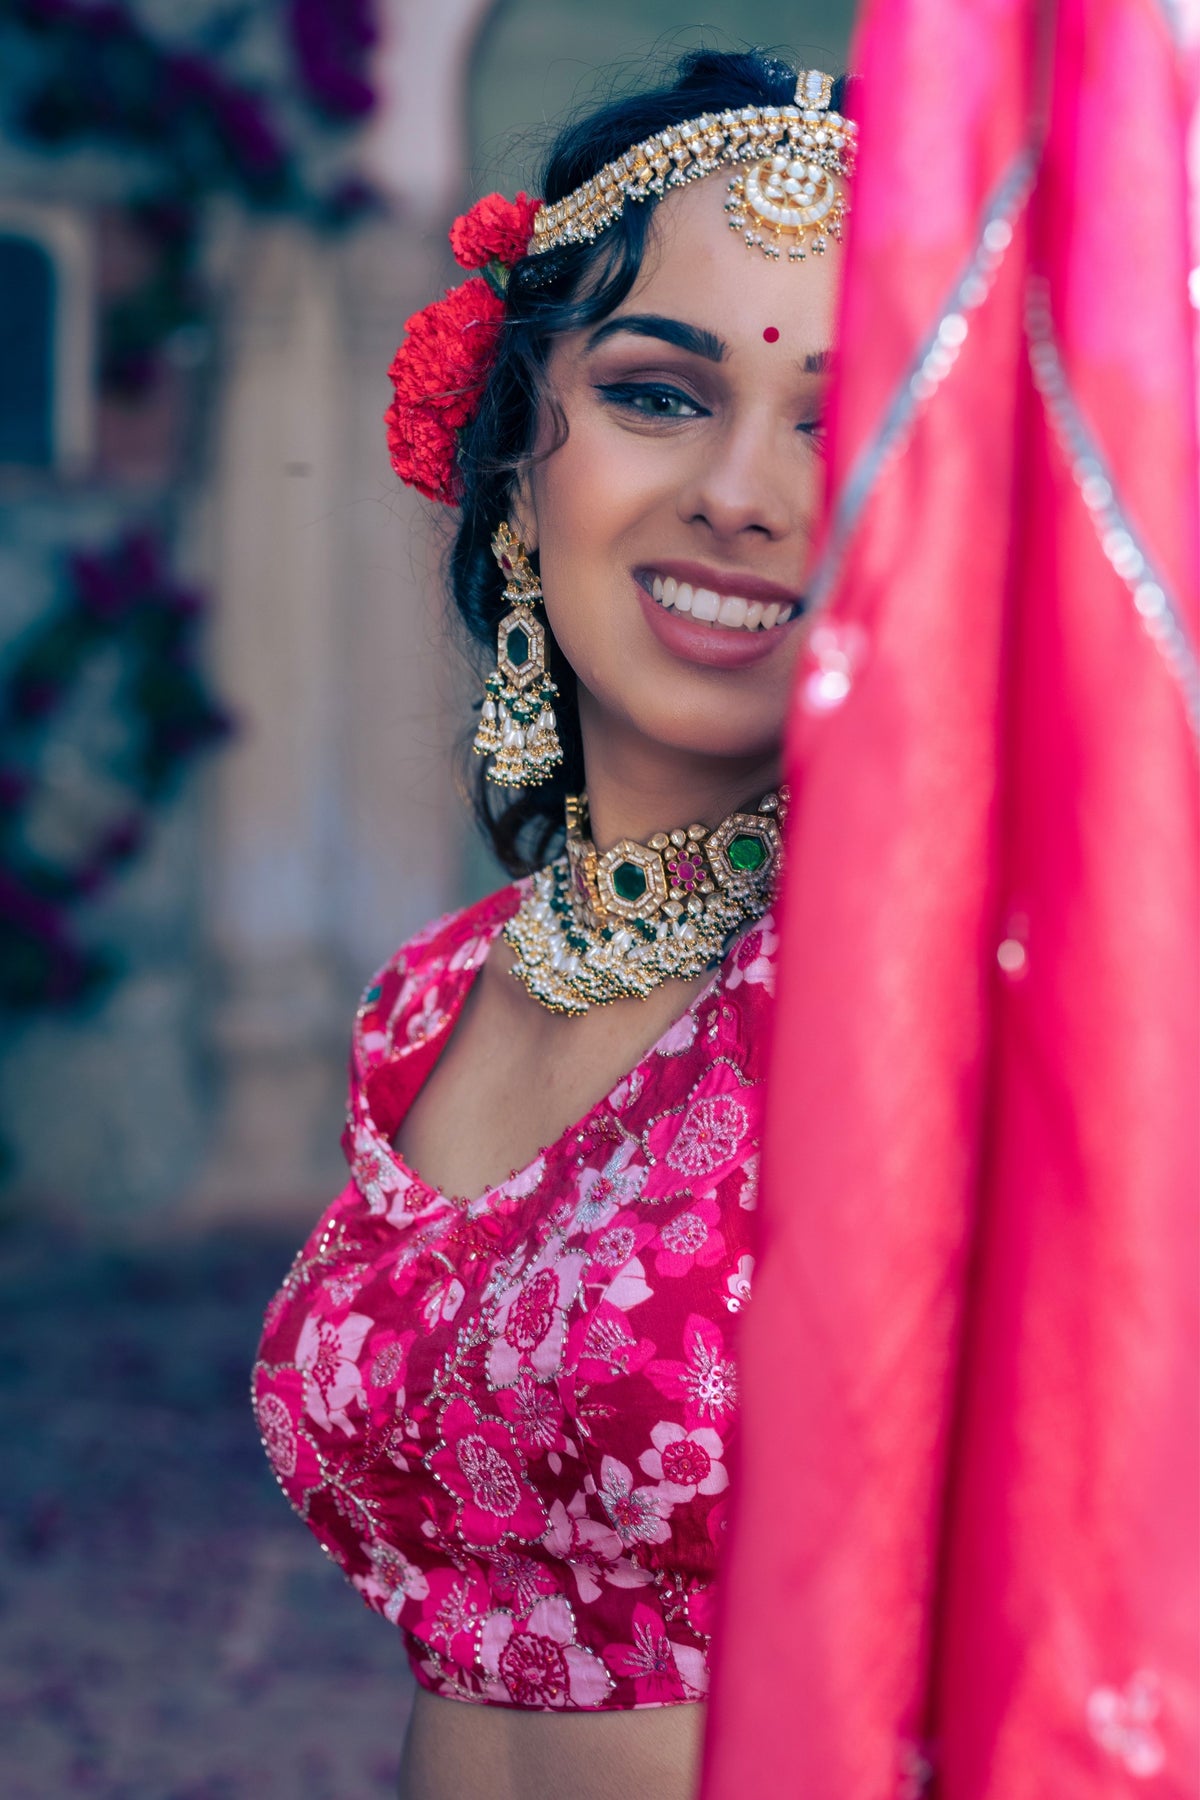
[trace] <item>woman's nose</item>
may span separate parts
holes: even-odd
[[[730,426],[716,439],[699,446],[695,467],[679,493],[679,512],[685,522],[706,524],[717,538],[728,539],[752,531],[772,540],[784,539],[800,522],[812,500],[804,491],[806,479],[788,445],[781,442],[775,422],[758,418]]]

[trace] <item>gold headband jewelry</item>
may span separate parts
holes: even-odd
[[[737,168],[726,207],[732,229],[740,232],[748,246],[777,261],[786,245],[788,261],[803,261],[808,249],[822,254],[831,238],[839,238],[848,205],[838,179],[852,172],[856,123],[829,109],[834,80],[822,71],[806,70],[798,75],[794,104],[783,107],[751,107],[701,117],[667,129],[631,148],[562,200],[542,206],[536,215],[529,256],[594,239],[621,215],[627,201],[662,195],[668,189],[732,166]]]

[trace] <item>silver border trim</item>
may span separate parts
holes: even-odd
[[[1050,428],[1069,461],[1072,477],[1095,528],[1103,555],[1130,593],[1142,627],[1155,645],[1180,690],[1193,735],[1200,741],[1200,665],[1179,611],[1117,493],[1112,473],[1069,385],[1055,333],[1047,282],[1035,277],[1029,283],[1025,314],[1025,330],[1033,383],[1041,397]]]

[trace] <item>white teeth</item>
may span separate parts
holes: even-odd
[[[694,588],[688,583],[671,576],[651,575],[647,585],[655,600],[665,608],[689,615],[704,623],[716,623],[728,629],[768,630],[788,622],[799,609],[790,604],[751,602],[736,594],[723,596],[711,589]]]

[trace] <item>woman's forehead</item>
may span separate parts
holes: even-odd
[[[684,318],[718,332],[731,347],[751,339],[809,352],[831,346],[843,254],[836,244],[822,255],[811,254],[802,262],[774,261],[747,247],[741,234],[730,229],[725,209],[726,183],[712,178],[669,193],[655,208],[638,277],[620,311],[651,311]]]

